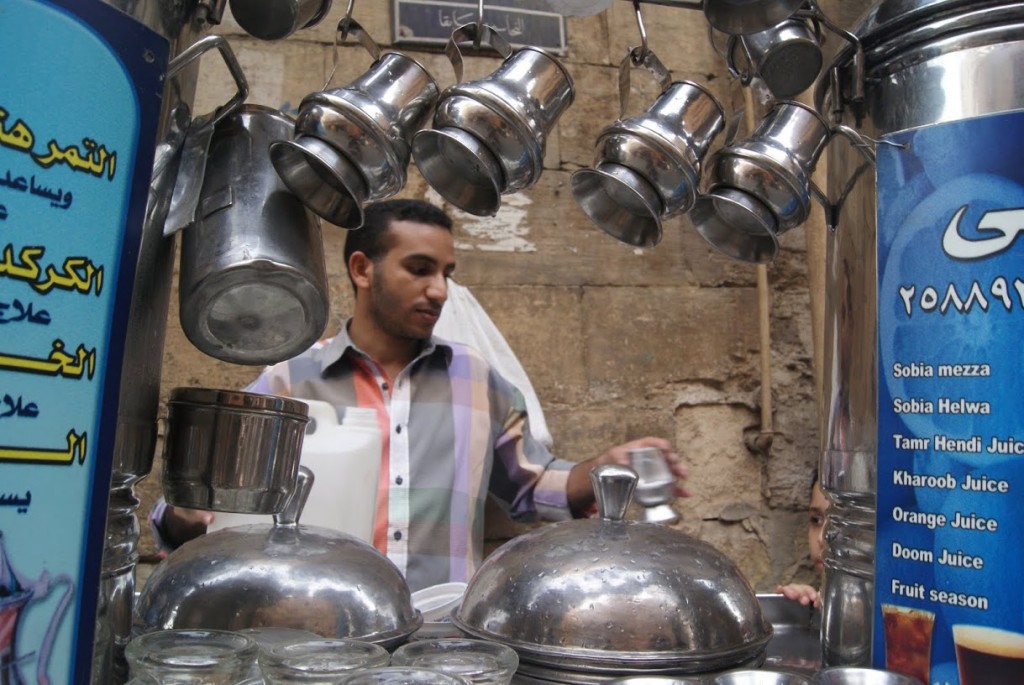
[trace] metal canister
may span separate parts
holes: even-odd
[[[880,249],[881,225],[889,226],[882,192],[908,193],[917,184],[924,198],[951,179],[907,167],[907,175],[884,189],[880,164],[877,176],[865,167],[864,155],[853,146],[836,140],[829,153],[829,189],[839,208],[828,239],[823,453],[821,459],[821,483],[832,504],[827,516],[822,647],[825,666],[879,664],[879,637],[871,633],[879,615],[876,598],[890,586],[875,588],[877,559],[893,557],[890,549],[876,544],[876,527],[882,529],[880,493],[893,484],[880,476],[892,430],[881,426],[880,417],[893,413],[892,401],[879,380],[889,367],[880,359],[878,332],[893,306],[887,299],[885,312],[880,300],[880,271],[889,252]],[[819,111],[875,143],[880,162],[883,153],[905,151],[908,132],[1012,112],[1024,107],[1024,3],[957,0],[885,0],[874,5],[853,32],[860,44],[839,53],[816,95]],[[943,160],[929,168],[964,168],[966,156],[980,157],[988,143],[963,137],[937,152]],[[937,624],[931,651],[937,655],[951,639]],[[916,587],[905,593],[905,603],[915,605]],[[1019,146],[1012,138],[987,147]],[[945,420],[937,410],[931,418],[937,426]],[[887,505],[885,524],[891,524],[893,506]],[[1019,179],[1019,168],[1008,175]]]

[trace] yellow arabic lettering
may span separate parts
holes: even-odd
[[[99,145],[92,139],[84,138],[82,142],[86,151],[81,153],[75,145],[69,145],[62,149],[54,138],[48,142],[48,154],[43,156],[32,155],[36,162],[45,169],[58,162],[62,162],[74,170],[83,171],[98,177],[102,177],[105,165],[108,166],[108,177],[113,179],[116,153],[109,153],[104,145]]]
[[[71,378],[81,378],[84,373],[90,380],[94,375],[96,353],[95,348],[89,351],[83,344],[79,345],[74,356],[67,354],[64,350],[64,342],[59,339],[55,339],[52,344],[52,350],[46,358],[36,358],[17,355],[0,354],[0,369],[5,369],[52,376],[60,375]]]
[[[0,275],[7,274],[11,277],[33,282],[39,278],[40,269],[36,260],[45,253],[45,248],[41,246],[26,246],[21,249],[18,262],[14,261],[13,244],[8,243],[3,250],[3,258],[0,262]]]
[[[38,164],[44,168],[48,168],[58,161],[64,161],[65,157],[65,152],[60,147],[55,139],[51,139],[48,144],[49,155],[44,157],[33,154],[33,158]]]
[[[97,295],[98,295],[102,286],[102,266],[98,270],[86,257],[68,257],[62,266],[63,275],[59,273],[54,265],[49,265],[46,270],[46,280],[33,283],[33,288],[38,292],[45,294],[54,287],[68,291],[76,290],[86,294],[92,289],[94,281]],[[84,277],[79,271],[83,271]]]
[[[32,448],[0,445],[0,462],[15,462],[60,465],[69,465],[73,463],[77,452],[79,464],[83,463],[86,457],[87,447],[87,433],[77,434],[75,430],[71,429],[66,436],[67,442],[67,449]]]
[[[80,344],[77,349],[75,357],[69,357],[63,350],[63,341],[55,341],[54,348],[50,356],[51,360],[58,358],[62,360],[61,374],[66,377],[71,377],[80,378],[84,372],[90,380],[93,376],[95,365],[95,349],[91,350],[87,350],[84,345]],[[61,342],[61,350],[57,349],[56,342]],[[77,360],[77,364],[70,363]]]
[[[0,144],[19,150],[31,150],[34,144],[34,135],[21,119],[18,119],[9,130],[4,131],[2,126],[0,126]],[[8,114],[6,110],[0,108],[0,123],[4,120]]]

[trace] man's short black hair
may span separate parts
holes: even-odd
[[[453,223],[450,217],[441,209],[425,201],[414,199],[396,199],[378,202],[367,205],[364,210],[364,221],[362,227],[349,231],[345,241],[344,256],[346,267],[352,254],[358,251],[364,253],[372,262],[378,262],[391,247],[388,230],[393,221],[408,221],[439,226],[451,232]]]

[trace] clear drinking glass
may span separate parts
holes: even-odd
[[[400,666],[390,666],[357,671],[337,681],[337,685],[471,685],[470,681],[463,677],[423,668]]]
[[[139,635],[130,641],[125,651],[132,677],[150,676],[162,685],[237,685],[248,678],[257,659],[258,645],[253,639],[235,632],[219,630],[179,630],[158,631]]]
[[[389,665],[390,656],[386,649],[379,645],[363,641],[343,639],[318,639],[270,646],[261,651],[259,658],[260,668],[267,685],[333,685],[353,671]]]
[[[477,685],[508,685],[518,667],[518,655],[512,648],[498,643],[480,640],[454,638],[418,641],[405,644],[397,649],[392,656],[391,662],[392,666],[405,666],[431,669],[462,677]]]

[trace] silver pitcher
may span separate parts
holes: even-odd
[[[363,205],[368,202],[385,199],[399,192],[406,183],[413,134],[426,124],[437,100],[439,89],[431,74],[414,59],[397,52],[380,53],[379,48],[354,20],[346,16],[339,24],[339,33],[356,36],[375,59],[369,70],[347,86],[310,94],[301,102],[295,126],[295,140],[271,144],[271,159],[284,183],[312,210],[331,223],[346,229],[359,228],[363,222]]]
[[[332,0],[229,0],[229,5],[233,16],[241,28],[254,37],[270,41],[286,38],[298,30],[311,27],[317,24],[326,16],[332,5]]]
[[[814,109],[797,102],[780,102],[775,105],[758,125],[750,137],[717,151],[708,162],[708,190],[697,202],[690,215],[697,230],[713,247],[733,258],[757,263],[772,262],[778,251],[778,235],[803,223],[809,216],[812,189],[815,198],[823,201],[823,195],[811,181],[811,174],[831,135],[830,127]]]
[[[662,237],[662,219],[691,210],[696,200],[702,161],[712,141],[724,126],[724,110],[712,94],[701,86],[688,80],[670,84],[643,114],[614,122],[602,131],[597,142],[597,159],[593,168],[578,170],[572,176],[572,191],[575,200],[592,221],[613,237],[629,245],[648,247],[658,244]]]
[[[804,0],[703,0],[703,11],[710,25],[721,32],[736,35],[749,34],[766,30],[777,25],[792,16],[801,6]]]
[[[427,182],[449,202],[468,213],[480,216],[494,216],[500,207],[500,196],[530,188],[541,176],[546,140],[561,115],[574,100],[573,82],[567,70],[550,53],[538,48],[526,47],[513,52],[499,35],[487,26],[467,25],[456,29],[449,43],[448,52],[461,82],[461,54],[458,50],[458,41],[487,34],[490,44],[507,58],[493,73],[483,79],[454,85],[442,92],[433,121],[433,129],[420,131],[413,139],[413,159]]]
[[[257,105],[247,105],[218,124],[211,140],[196,222],[183,231],[179,284],[180,320],[187,337],[200,351],[222,360],[242,364],[267,364],[284,360],[306,349],[321,335],[327,322],[329,293],[319,222],[286,187],[270,165],[268,147],[272,141],[290,139],[294,122],[279,111]]]
[[[775,98],[783,100],[793,98],[808,89],[817,79],[823,63],[820,32],[806,20],[794,18],[785,21],[764,31],[732,38],[727,53],[730,72],[739,75],[745,83],[755,76],[761,79]],[[747,69],[739,67],[742,62],[746,63]]]

